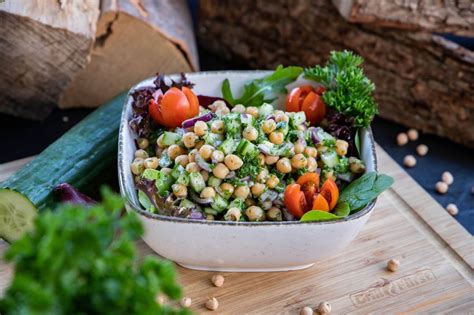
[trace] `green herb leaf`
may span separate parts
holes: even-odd
[[[303,71],[303,68],[294,66],[284,67],[280,65],[276,69],[272,74],[264,78],[254,80],[244,86],[243,94],[237,99],[235,99],[232,93],[228,79],[224,80],[221,88],[223,97],[231,106],[238,104],[242,104],[245,106],[260,106],[264,103],[271,103],[275,98],[277,93],[286,93],[286,85],[296,80]]]
[[[313,210],[306,212],[300,219],[300,221],[324,221],[340,219],[341,217],[329,212],[317,210]]]
[[[341,193],[339,199],[339,203],[344,202],[348,203],[352,214],[364,207],[392,185],[394,181],[392,177],[385,175],[377,175],[376,172],[370,172],[363,175],[348,185]]]
[[[177,285],[173,263],[150,256],[140,259],[135,243],[143,233],[143,228],[139,219],[133,212],[122,216],[123,202],[121,197],[108,190],[102,190],[103,202],[90,207],[82,205],[64,204],[53,212],[46,210],[36,219],[34,230],[12,243],[4,258],[14,264],[15,275],[5,295],[0,301],[0,313],[5,314],[183,314],[187,311],[156,303],[157,294],[162,293],[175,301],[181,294],[181,290]]]
[[[338,203],[332,212],[336,215],[340,217],[345,217],[349,215],[350,211],[350,207],[348,203],[346,202],[338,202]]]
[[[355,126],[360,127],[364,127],[369,126],[374,116],[378,111],[377,105],[373,99],[374,85],[365,75],[362,68],[360,66],[363,61],[362,57],[356,55],[349,51],[345,50],[337,52],[332,50],[328,63],[323,67],[318,65],[312,68],[305,69],[304,74],[305,78],[316,81],[324,85],[327,88],[323,95],[323,99],[326,105],[335,109],[339,112],[355,117]]]

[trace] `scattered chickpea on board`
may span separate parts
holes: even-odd
[[[442,181],[448,185],[450,185],[454,182],[454,178],[452,174],[450,172],[446,171],[444,172],[443,172],[441,177]]]
[[[428,152],[429,151],[428,146],[424,144],[421,144],[416,147],[417,154],[420,156],[425,156]]]
[[[417,130],[415,129],[409,129],[407,133],[408,137],[410,141],[414,141],[418,140],[419,134]]]
[[[387,263],[387,270],[393,272],[397,271],[400,265],[400,262],[398,260],[394,259],[390,259]]]
[[[218,310],[217,309],[219,305],[218,300],[214,297],[213,297],[207,301],[205,305],[207,309],[208,309],[212,311]]]
[[[457,215],[459,211],[457,206],[455,204],[451,203],[446,206],[446,210],[449,211],[447,212],[453,216]]]
[[[188,297],[183,297],[180,302],[180,305],[185,308],[189,308],[192,304],[192,299]]]
[[[416,162],[416,158],[412,155],[409,155],[405,156],[404,160],[404,164],[406,167],[410,167],[410,168],[415,166],[417,161]]]
[[[328,301],[327,303],[325,300],[325,302],[321,302],[318,307],[318,312],[321,314],[329,314],[331,311],[331,306]]]
[[[214,286],[219,287],[221,287],[224,283],[225,279],[222,275],[218,274],[212,276],[211,280]]]
[[[306,306],[300,311],[300,315],[312,315],[314,313],[313,309],[307,306]]]
[[[436,190],[439,194],[444,194],[448,192],[448,184],[442,181],[438,181],[435,186]]]
[[[399,133],[396,138],[398,146],[403,146],[407,144],[408,142],[408,137],[406,133]]]

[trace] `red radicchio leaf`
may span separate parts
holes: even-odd
[[[336,138],[347,141],[349,145],[348,150],[348,156],[352,156],[359,157],[355,143],[355,137],[357,129],[354,125],[354,117],[343,114],[339,112],[331,111],[326,117],[327,122],[327,126],[326,131]]]
[[[79,204],[92,205],[96,203],[96,201],[86,195],[83,194],[71,185],[67,183],[64,183],[57,185],[54,190],[60,194],[60,199],[62,202],[66,202],[74,204]]]

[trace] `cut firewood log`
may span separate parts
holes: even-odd
[[[35,119],[41,119],[47,116],[50,111],[59,100],[60,94],[75,75],[85,67],[89,59],[96,30],[96,25],[99,13],[99,0],[70,1],[46,0],[9,0],[0,2],[0,28],[2,33],[0,41],[0,112]]]
[[[449,33],[467,36],[474,36],[474,2],[470,0],[446,1],[419,0],[413,1],[391,1],[369,0],[333,0],[340,13],[351,22],[370,24],[377,26],[384,26],[407,29],[418,30],[427,30],[440,33]]]
[[[96,107],[140,81],[157,73],[168,73],[194,71],[198,69],[197,52],[190,14],[185,0],[103,0],[97,30],[97,34],[90,63],[71,83],[62,95],[59,106],[63,108],[78,107]]]
[[[338,12],[330,0],[308,1],[294,1],[278,0],[269,2],[248,0],[235,1],[229,0],[209,0],[200,2],[200,21],[198,36],[207,43],[203,47],[225,58],[243,62],[255,68],[273,68],[279,64],[312,66],[326,62],[331,50],[349,49],[363,56],[365,60],[364,68],[369,78],[375,82],[377,88],[375,96],[380,108],[380,116],[417,129],[447,137],[459,143],[474,147],[474,53],[442,37],[424,32],[407,31],[363,26],[347,22]]]

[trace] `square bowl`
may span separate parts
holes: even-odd
[[[283,221],[275,222],[235,222],[195,220],[165,216],[148,212],[140,206],[130,167],[136,149],[134,140],[135,136],[128,123],[132,115],[132,99],[129,93],[124,105],[121,119],[118,149],[118,164],[120,191],[124,198],[127,211],[137,213],[144,226],[145,231],[143,239],[156,253],[187,268],[201,270],[251,272],[296,270],[307,268],[319,259],[340,253],[358,234],[369,218],[376,202],[375,200],[358,212],[340,220],[317,222]],[[219,71],[215,72],[202,72],[186,74],[187,78],[195,84],[193,91],[198,95],[221,96],[220,90],[223,80],[229,79],[234,93],[239,91],[248,81],[266,76],[271,71]],[[365,128],[360,131],[361,143],[361,157],[365,164],[367,171],[377,171],[374,141],[370,128]],[[141,87],[152,86],[154,78],[149,78],[132,87],[131,91]],[[275,106],[277,108],[283,107],[284,99],[280,98]],[[179,75],[169,75],[173,79],[177,79]],[[302,83],[298,81],[290,85]]]

